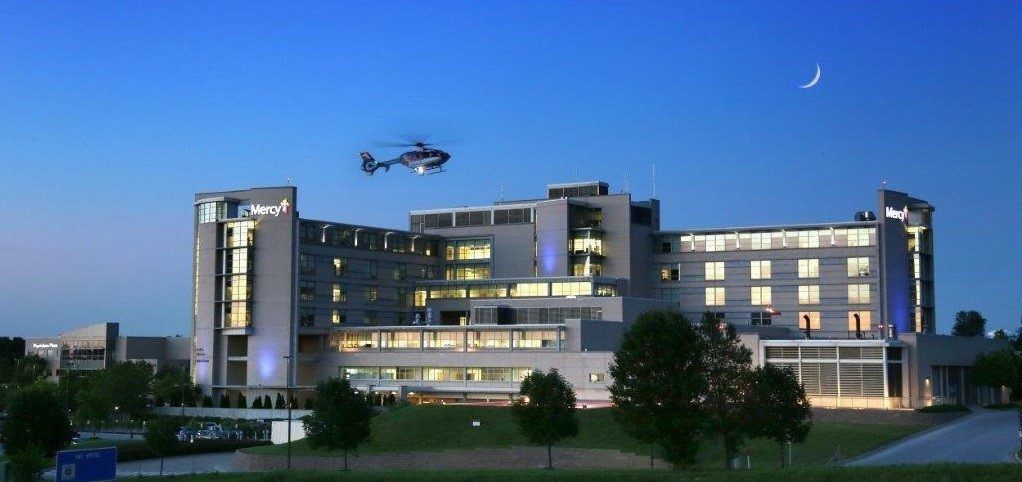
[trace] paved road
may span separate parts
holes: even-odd
[[[864,457],[850,461],[847,465],[872,465],[923,464],[944,462],[961,463],[994,463],[1015,462],[1014,453],[1019,450],[1019,416],[1015,410],[993,410],[977,409],[975,413],[930,431],[894,444]]]
[[[236,472],[240,470],[233,463],[234,452],[222,452],[224,453],[201,454],[173,457],[169,457],[164,460],[164,474],[168,475],[215,472]],[[159,473],[159,459],[148,459],[140,461],[123,462],[117,465],[117,477],[124,477],[142,475],[155,475]]]

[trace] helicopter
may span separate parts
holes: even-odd
[[[408,151],[393,159],[386,161],[377,161],[368,150],[359,153],[362,160],[361,169],[369,175],[374,174],[380,167],[389,172],[389,166],[400,163],[411,169],[417,175],[435,174],[443,171],[443,165],[451,158],[450,154],[440,149],[432,148],[430,143],[420,142],[392,145],[402,147],[413,147],[417,149]]]

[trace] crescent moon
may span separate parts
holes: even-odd
[[[815,63],[816,67],[815,77],[809,82],[803,85],[798,86],[802,89],[809,89],[816,85],[819,81],[821,77],[821,70],[819,65]]]

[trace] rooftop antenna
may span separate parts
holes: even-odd
[[[289,176],[285,178],[285,185],[289,186],[293,185],[293,178]]]
[[[507,193],[507,185],[501,182],[500,187],[500,201],[502,202],[506,201]]]
[[[652,164],[652,199],[658,199],[658,192],[656,166],[655,161]]]
[[[630,192],[629,176],[626,172],[624,175],[624,192],[626,193]]]

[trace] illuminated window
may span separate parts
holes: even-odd
[[[508,367],[470,367],[466,369],[466,381],[473,381],[506,382],[510,382],[512,378],[512,369]]]
[[[709,252],[724,251],[726,248],[726,240],[729,235],[721,234],[715,235],[705,235],[705,251]]]
[[[220,220],[226,218],[226,203],[220,202],[208,202],[206,203],[202,203],[197,206],[197,220],[199,224],[204,223],[215,222]]]
[[[820,287],[817,285],[803,285],[798,287],[798,300],[799,304],[819,304],[819,293]]]
[[[605,373],[601,372],[589,372],[589,379],[590,383],[601,383],[605,382]]]
[[[254,229],[254,221],[237,221],[224,224],[224,246],[231,248],[249,247],[253,245]]]
[[[445,278],[448,280],[460,280],[483,279],[491,278],[491,267],[487,264],[473,264],[471,265],[458,265],[448,266],[445,270]]]
[[[762,233],[745,233],[742,235],[743,239],[747,236],[748,241],[747,245],[743,245],[743,247],[747,246],[747,249],[758,250],[771,249],[773,233],[766,232]]]
[[[464,298],[466,297],[466,289],[463,287],[437,287],[429,289],[429,299],[441,299]]]
[[[460,350],[464,348],[464,339],[465,333],[458,331],[425,331],[423,334],[423,344],[425,348],[431,349]]]
[[[675,264],[666,264],[660,266],[660,278],[662,282],[677,281],[680,279],[680,269],[679,265]]]
[[[871,311],[848,311],[848,331],[869,331],[871,328]]]
[[[705,290],[705,302],[706,306],[721,306],[725,304],[726,295],[724,287],[707,287]]]
[[[859,304],[870,303],[870,288],[868,284],[854,284],[848,286],[848,302],[851,304]]]
[[[230,303],[224,303],[224,316],[226,320],[226,327],[231,328],[241,328],[249,326],[251,320],[251,316],[247,302],[232,302]]]
[[[345,322],[345,315],[343,311],[338,309],[331,309],[331,320],[332,324],[337,325],[341,324]]]
[[[396,331],[392,332],[381,332],[381,347],[385,349],[419,349],[421,346],[421,332],[417,331]]]
[[[588,296],[592,294],[592,282],[553,282],[551,285],[551,292],[552,296]]]
[[[309,302],[315,301],[315,283],[311,281],[301,281],[299,285],[299,297],[300,301]]]
[[[416,289],[414,292],[413,304],[417,307],[422,307],[426,305],[427,291],[424,289]]]
[[[378,367],[344,367],[340,369],[342,377],[353,380],[357,380],[366,379],[371,380],[378,379]]]
[[[333,262],[334,276],[342,276],[346,273],[347,269],[347,260],[344,258],[334,257]]]
[[[513,341],[515,349],[535,349],[558,350],[561,348],[556,331],[551,330],[549,331],[515,331]]]
[[[570,253],[575,254],[602,254],[602,240],[591,238],[573,238],[570,242]]]
[[[468,296],[471,298],[502,298],[507,296],[507,288],[503,285],[470,285],[468,289]]]
[[[249,272],[250,262],[250,255],[251,253],[248,248],[238,248],[228,250],[225,259],[227,265],[225,267],[225,273],[230,274],[243,274]]]
[[[549,283],[516,283],[511,285],[510,297],[542,297],[549,296]]]
[[[510,331],[474,331],[468,333],[469,339],[469,347],[474,350],[485,349],[501,349],[505,350],[510,348],[511,344],[511,335]]]
[[[705,280],[723,280],[725,277],[725,270],[723,262],[706,262],[704,268],[705,266]]]
[[[437,381],[441,382],[446,381],[465,381],[465,376],[464,369],[459,367],[423,367],[423,380],[430,381]]]
[[[379,290],[377,286],[367,286],[365,289],[365,301],[371,303],[376,303],[379,298]]]
[[[420,380],[422,377],[422,367],[394,367],[395,377],[396,380]]]
[[[771,287],[750,287],[751,299],[751,305],[768,305],[772,303],[772,292]]]
[[[849,277],[865,277],[870,275],[869,257],[851,257],[847,259],[847,273]]]
[[[243,275],[224,276],[225,286],[225,301],[244,301],[250,299],[251,291],[248,276]]]
[[[803,311],[798,313],[798,318],[799,328],[803,330],[806,329],[807,319],[810,330],[820,330],[820,312],[814,311]]]
[[[819,278],[819,259],[799,259],[797,263],[798,265],[798,278]]]
[[[478,239],[469,239],[448,241],[445,251],[445,259],[450,260],[491,259],[491,241],[486,238],[480,238]]]
[[[377,342],[373,332],[367,331],[343,331],[332,335],[337,341],[336,346],[342,350],[353,350],[367,348],[377,348]]]
[[[848,246],[870,246],[870,236],[873,231],[873,228],[859,228],[857,229],[849,229],[847,233],[848,238],[847,243]]]
[[[771,279],[771,261],[767,260],[761,261],[751,261],[750,263],[751,279]]]
[[[334,283],[332,286],[332,301],[335,303],[344,303],[347,301],[346,296],[346,292],[341,284]]]

